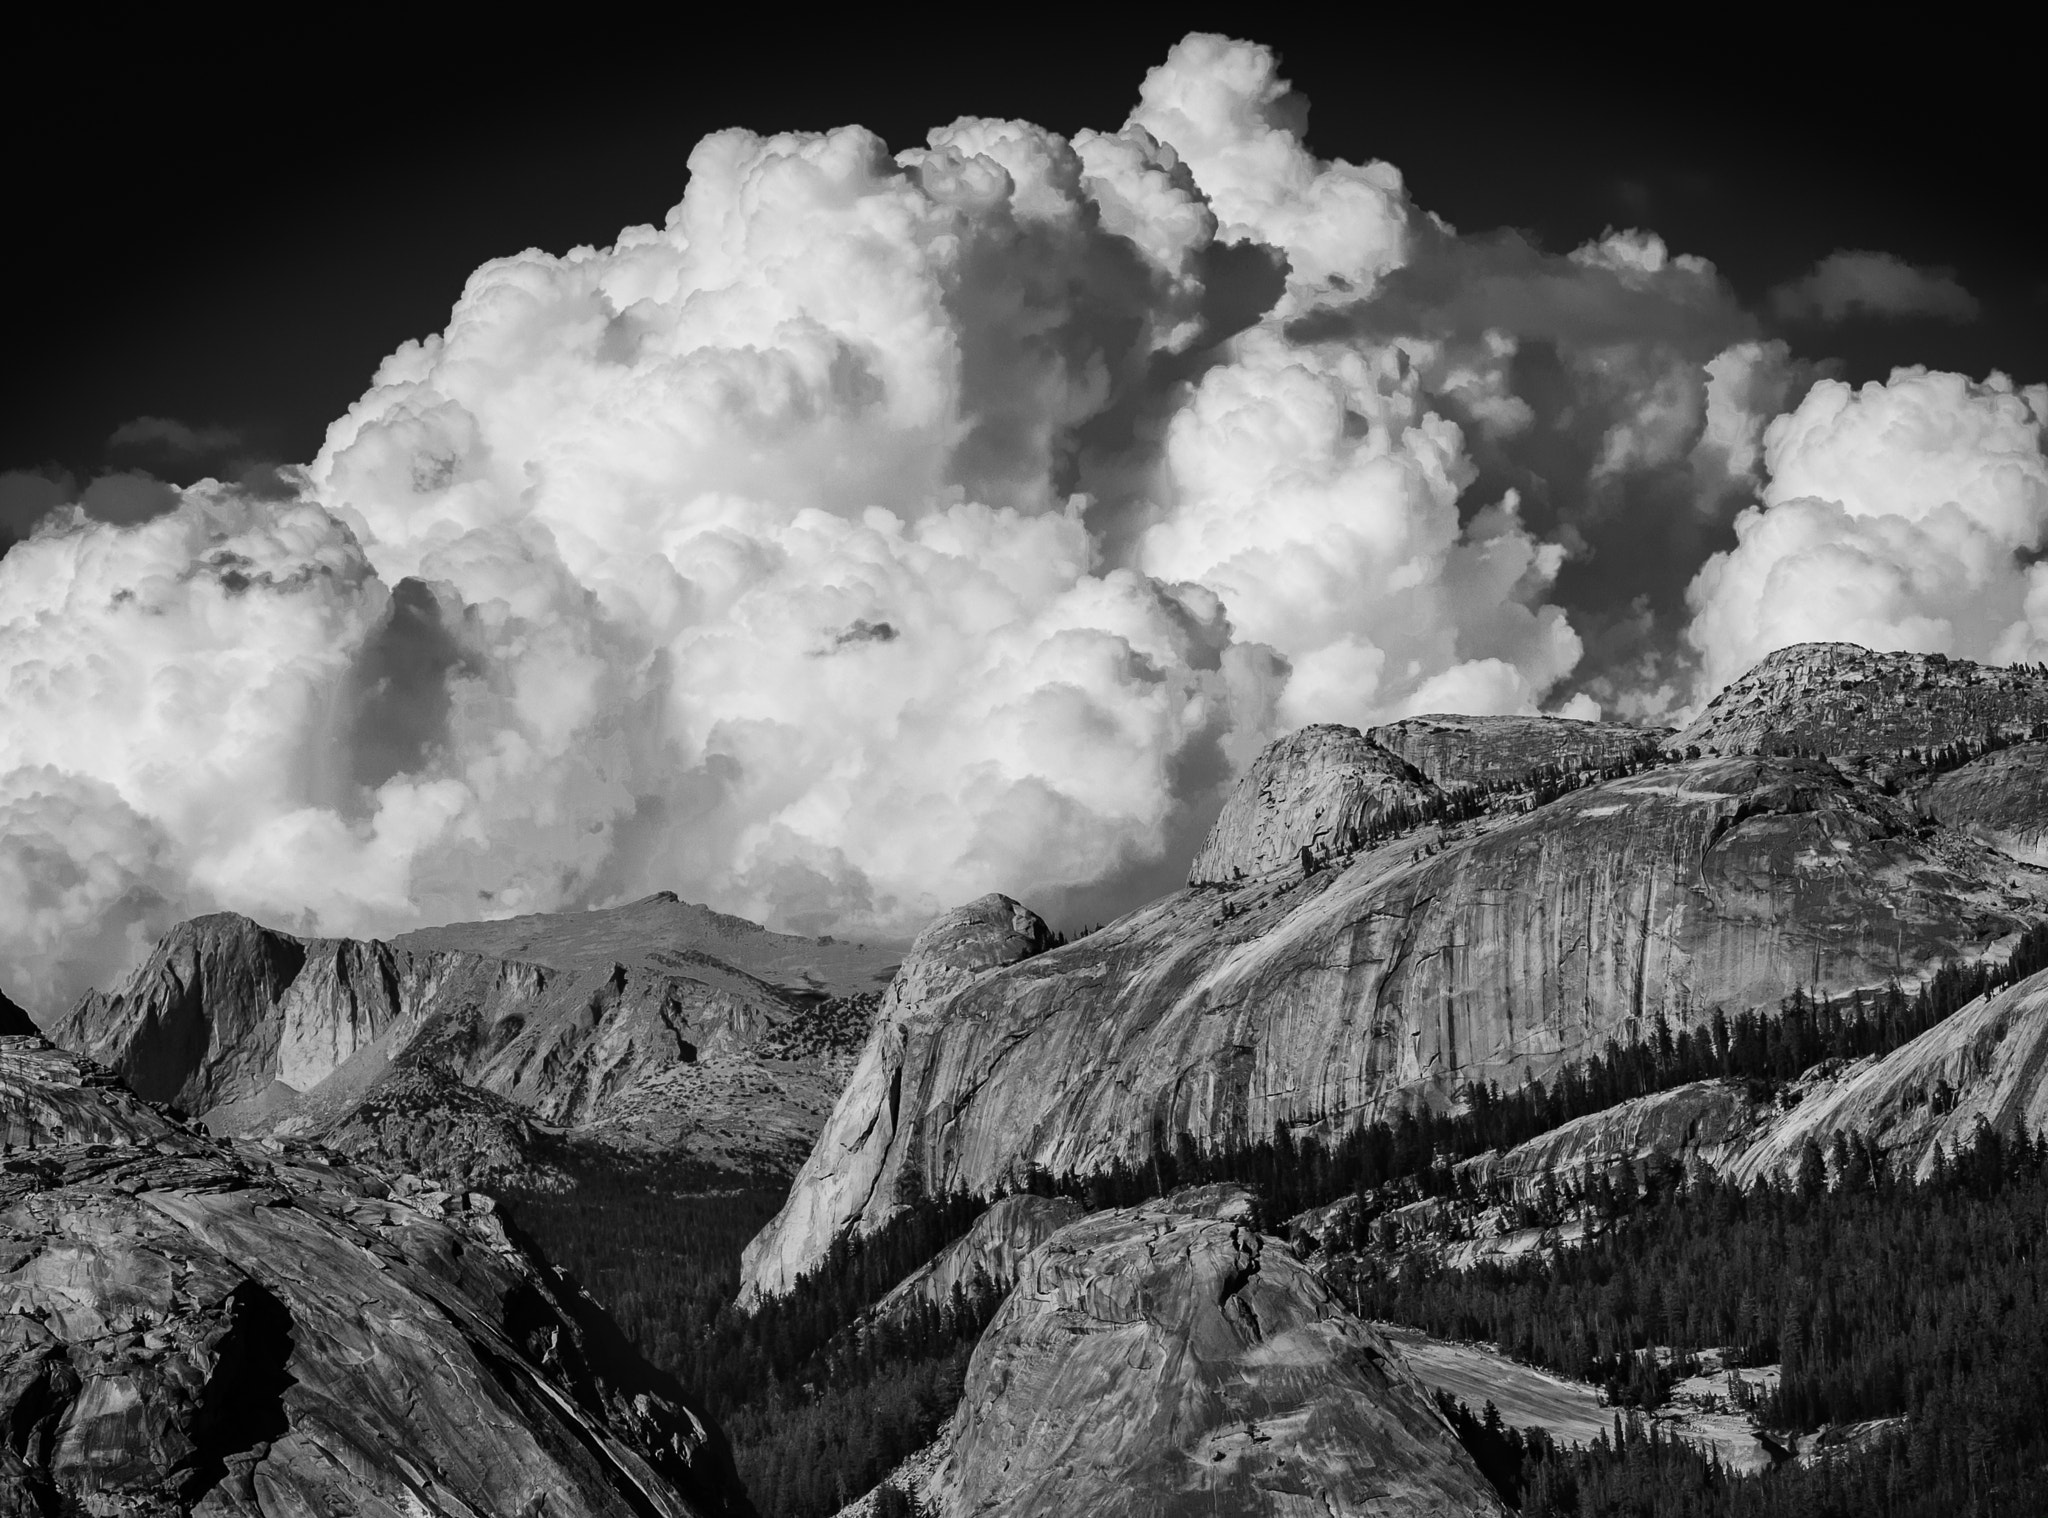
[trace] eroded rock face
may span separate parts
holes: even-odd
[[[1184,1128],[1206,1145],[1243,1145],[1283,1123],[1345,1128],[1385,1112],[1392,1098],[1447,1103],[1465,1081],[1491,1080],[1508,1089],[1668,1018],[1674,1027],[1776,1002],[1794,986],[1842,991],[1994,951],[2048,906],[2048,876],[1918,817],[1910,805],[1816,760],[1716,758],[1669,765],[1573,792],[1534,811],[1398,839],[1324,872],[1173,895],[1070,945],[995,970],[933,1001],[899,1004],[868,1050],[782,1214],[747,1254],[747,1290],[781,1291],[847,1228],[874,1229],[907,1191],[993,1191],[1031,1166],[1083,1174],[1143,1156]]]
[[[1437,797],[1437,790],[1418,770],[1352,728],[1315,724],[1269,745],[1238,783],[1190,869],[1189,883],[1235,881],[1284,867],[1297,869],[1304,848],[1319,856],[1348,852],[1364,839],[1366,830],[1399,806],[1418,807]]]
[[[1827,754],[1881,754],[1979,737],[1992,728],[2020,737],[2048,718],[2048,676],[2030,667],[1985,666],[1936,654],[1879,653],[1848,643],[1808,643],[1776,651],[1718,693],[1691,724],[1668,740],[1667,746],[1680,752],[1692,745],[1707,753],[1738,754],[1790,748]]]
[[[1965,831],[2014,858],[2039,866],[2048,866],[2048,744],[2027,744],[1994,752],[1932,779],[1915,797],[1922,810],[1946,826]]]
[[[892,949],[777,935],[664,894],[612,911],[439,927],[387,942],[293,938],[226,913],[181,924],[118,992],[89,994],[50,1029],[57,1042],[106,1063],[143,1094],[203,1117],[216,1132],[322,1137],[355,1153],[480,1184],[531,1178],[537,1130],[592,1135],[629,1148],[680,1152],[730,1170],[793,1169],[810,1147],[854,1053],[813,1037],[791,1058],[776,1043],[823,1004],[868,1006],[895,967]]]
[[[896,1136],[905,1040],[910,1021],[990,973],[1045,953],[1055,942],[1051,929],[1037,915],[1009,897],[994,893],[935,918],[915,939],[889,987],[860,1058],[781,1211],[743,1251],[741,1306],[749,1306],[763,1293],[784,1293],[822,1258],[817,1241],[835,1238],[853,1218],[867,1217],[877,1224],[896,1206],[900,1157],[887,1190],[880,1185]]]
[[[1478,783],[1516,783],[1538,769],[1596,768],[1655,746],[1671,735],[1668,729],[1577,721],[1558,717],[1428,715],[1405,719],[1369,729],[1366,736],[1385,749],[1396,754],[1439,786]]]
[[[677,1517],[745,1512],[723,1443],[633,1351],[593,1303],[509,1237],[490,1202],[331,1163],[311,1152],[224,1145],[190,1131],[34,1037],[0,1038],[0,1108],[9,1114],[10,1155],[0,1171],[0,1508],[10,1512],[316,1515],[534,1513]]]
[[[1127,1210],[1094,1214],[1063,1228],[1025,1260],[1018,1284],[978,1344],[929,1494],[946,1518],[1023,1518],[1046,1514],[1161,1515],[1461,1515],[1500,1513],[1494,1494],[1396,1353],[1379,1334],[1347,1313],[1313,1274],[1249,1226],[1249,1197],[1220,1186]]]

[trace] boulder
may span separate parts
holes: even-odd
[[[315,1515],[533,1513],[679,1518],[748,1512],[722,1438],[684,1404],[672,1383],[641,1360],[592,1302],[507,1232],[490,1201],[335,1163],[318,1152],[221,1144],[188,1129],[37,1038],[0,1037],[0,1100],[11,1150],[0,1175],[0,1512]]]
[[[1250,1225],[1250,1197],[1236,1188],[1211,1186],[1136,1208],[1089,1215],[1060,1230],[1025,1260],[1018,1283],[975,1349],[957,1413],[941,1437],[941,1461],[926,1491],[944,1518],[1024,1518],[1056,1513],[1115,1518],[1191,1513],[1237,1518],[1259,1515],[1461,1515],[1502,1513],[1492,1490],[1396,1352],[1376,1331],[1347,1312],[1318,1278]]]

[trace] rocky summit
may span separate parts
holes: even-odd
[[[1548,769],[1563,771],[1597,768],[1635,755],[1669,737],[1669,729],[1581,721],[1549,716],[1463,716],[1438,714],[1414,717],[1371,728],[1364,736],[1399,757],[1439,786],[1519,783],[1532,773]]]
[[[340,1164],[318,1152],[211,1141],[35,1035],[0,1036],[0,1100],[8,1146],[0,1183],[0,1510],[12,1514],[424,1515],[533,1514],[700,1518],[746,1513],[722,1439],[632,1350],[594,1304],[508,1233],[491,1201]]]
[[[1029,1518],[1057,1513],[1119,1518],[1184,1513],[1352,1517],[1500,1514],[1492,1490],[1399,1357],[1378,1333],[1346,1312],[1314,1274],[1250,1226],[1251,1198],[1237,1188],[1211,1186],[1136,1208],[1091,1214],[1060,1229],[1026,1258],[1012,1293],[976,1347],[957,1412],[941,1438],[925,1498],[941,1518]]]
[[[783,1291],[843,1233],[878,1228],[908,1196],[1014,1185],[1033,1168],[1084,1175],[1143,1157],[1184,1130],[1205,1148],[1243,1145],[1284,1126],[1340,1130],[1413,1101],[1448,1107],[1473,1080],[1513,1087],[1653,1025],[1696,1026],[1714,1012],[1773,1007],[1795,988],[1841,991],[1918,978],[1948,959],[1997,958],[2048,906],[2048,873],[2000,845],[2037,825],[2018,804],[1993,827],[1945,826],[1920,804],[1935,778],[1960,795],[1975,765],[2011,766],[1998,750],[1939,775],[1789,756],[1674,757],[1650,752],[1594,770],[1488,790],[1484,808],[1311,860],[1281,861],[1238,881],[1193,885],[1072,944],[987,966],[936,996],[903,991],[873,1038],[780,1215],[748,1249],[747,1296]],[[1324,819],[1288,819],[1285,789],[1247,779],[1209,845],[1218,858],[1249,836],[1290,837]],[[1325,727],[1283,742],[1284,759],[1252,776],[1352,774],[1362,735]],[[1301,788],[1328,816],[1330,788]]]
[[[141,1094],[202,1118],[217,1132],[321,1139],[345,1151],[472,1182],[530,1179],[546,1164],[544,1138],[574,1135],[626,1153],[677,1155],[736,1172],[792,1168],[811,1146],[900,950],[778,934],[663,894],[614,910],[438,927],[386,942],[298,938],[225,913],[181,923],[117,991],[90,993],[49,1028],[56,1041],[109,1065]]]
[[[1667,740],[1673,749],[1725,754],[1782,752],[1882,755],[1996,734],[2027,738],[2048,721],[2048,670],[2033,665],[1987,666],[1938,654],[1880,653],[1846,642],[1795,645],[1772,653],[1716,695],[1693,722]]]

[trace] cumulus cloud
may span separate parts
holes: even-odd
[[[174,418],[143,415],[118,425],[108,438],[109,451],[130,452],[180,459],[202,459],[229,453],[242,445],[242,435],[235,429],[217,426],[194,426]]]
[[[1886,252],[1841,250],[1824,257],[1807,275],[1774,288],[1769,298],[1772,309],[1782,320],[1835,324],[1861,317],[1896,318],[1921,317],[1957,322],[1975,321],[1981,310],[1979,301],[1963,286],[1952,268],[1917,266]]]
[[[1172,882],[1239,768],[1276,733],[1307,720],[1375,721],[1425,710],[1668,713],[1700,663],[1715,669],[1776,626],[1746,586],[1822,532],[1862,531],[1866,558],[1912,550],[1886,514],[1959,546],[1909,599],[1945,606],[2037,529],[2021,484],[1953,490],[1955,520],[1872,497],[1883,482],[1947,480],[2011,444],[2034,394],[1981,389],[1931,408],[1968,420],[1923,468],[1861,477],[1857,439],[1831,441],[1820,371],[1762,333],[1709,263],[1627,229],[1560,256],[1511,235],[1466,237],[1413,205],[1393,167],[1319,159],[1305,137],[1307,110],[1265,48],[1197,34],[1146,76],[1129,120],[1068,138],[1025,122],[962,117],[897,152],[859,126],[815,134],[718,133],[697,145],[681,202],[605,247],[499,258],[473,273],[443,328],[390,354],[308,465],[176,490],[141,475],[0,489],[20,541],[0,562],[0,979],[42,1010],[115,973],[177,916],[222,907],[313,932],[384,933],[427,922],[594,905],[668,887],[797,931],[909,932],[937,907],[1001,887],[1067,919],[1108,915]],[[121,429],[120,446],[199,457],[232,441],[146,417]],[[1693,585],[1693,641],[1678,639],[1688,578],[1733,519],[1742,539]],[[1844,618],[1878,594],[1836,570]],[[2001,648],[2035,588],[2015,580]]]
[[[2047,386],[2018,387],[2000,374],[1976,384],[1962,376],[1913,368],[1857,390],[1832,379],[1813,386],[1797,409],[1770,423],[1763,442],[1768,481],[1760,502],[1736,519],[1737,545],[1706,562],[1688,592],[1696,616],[1686,635],[1704,658],[1699,689],[1705,695],[1772,649],[1807,640],[1844,639],[1883,649],[1938,651],[1995,662],[2042,658],[2048,651],[2048,575],[2035,560],[2048,532]]]

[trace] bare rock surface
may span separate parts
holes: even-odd
[[[589,1299],[509,1236],[488,1197],[444,1193],[410,1176],[394,1181],[305,1150],[210,1141],[35,1036],[0,1037],[0,1097],[9,1148],[0,1179],[0,1511],[25,1514],[416,1515],[539,1514],[669,1518],[746,1512],[723,1442],[634,1351]]]
[[[1441,714],[1412,717],[1369,729],[1365,736],[1400,757],[1438,785],[1515,783],[1536,770],[1596,768],[1654,746],[1670,736],[1670,730],[1542,716],[1466,716]]]
[[[945,1518],[1007,1518],[1058,1513],[1110,1518],[1199,1513],[1224,1518],[1257,1515],[1476,1515],[1502,1512],[1492,1492],[1400,1357],[1377,1332],[1345,1311],[1315,1275],[1249,1226],[1250,1198],[1237,1188],[1213,1186],[1136,1208],[1090,1215],[1063,1228],[1027,1258],[1017,1286],[975,1349],[959,1410],[941,1439],[942,1456],[925,1492]]]
[[[823,1257],[817,1241],[831,1242],[854,1217],[873,1216],[878,1222],[896,1203],[895,1192],[878,1190],[895,1142],[905,1044],[911,1020],[989,974],[1046,952],[1055,942],[1051,929],[1034,913],[1007,896],[994,893],[940,915],[916,937],[892,980],[858,1061],[780,1213],[743,1251],[741,1306],[757,1302],[762,1291],[784,1293]]]
[[[1943,825],[1965,831],[2014,858],[2039,866],[2048,866],[2048,744],[2030,743],[1996,751],[1934,778],[1916,793],[1920,808]]]
[[[1668,748],[1726,754],[1796,750],[1829,754],[1883,754],[1981,736],[1990,730],[2026,737],[2037,723],[2048,722],[2048,675],[2031,666],[1988,666],[1935,654],[1879,653],[1848,643],[1809,643],[1778,650],[1719,692],[1694,721],[1668,740]]]
[[[226,913],[182,923],[114,993],[91,992],[49,1029],[57,1042],[106,1063],[145,1096],[202,1117],[218,1132],[326,1138],[356,1154],[493,1184],[531,1172],[536,1134],[592,1136],[613,1145],[685,1155],[733,1171],[794,1169],[822,1125],[900,948],[779,935],[663,894],[615,910],[437,927],[387,942],[296,938]]]
[[[1003,1287],[1015,1282],[1023,1260],[1048,1238],[1083,1215],[1081,1203],[1069,1197],[1041,1197],[1024,1192],[996,1201],[957,1239],[892,1289],[874,1308],[874,1317],[883,1320],[915,1303],[945,1304],[957,1287],[966,1292],[981,1279]]]
[[[1739,1081],[1695,1082],[1579,1118],[1510,1150],[1469,1161],[1478,1179],[1497,1178],[1510,1182],[1518,1196],[1533,1196],[1545,1172],[1564,1174],[1657,1158],[1703,1164],[1744,1184],[1790,1171],[1808,1138],[1827,1152],[1837,1134],[1861,1136],[1901,1171],[1925,1178],[1933,1169],[1937,1147],[1952,1153],[1973,1143],[1981,1126],[2008,1136],[2048,1129],[2048,971],[1962,1008],[1888,1056],[1818,1066],[1773,1100]]]
[[[1269,745],[1238,783],[1190,868],[1189,882],[1226,882],[1260,875],[1279,867],[1296,868],[1304,848],[1318,855],[1350,851],[1372,826],[1398,807],[1415,807],[1434,799],[1438,791],[1421,772],[1353,728],[1315,724]]]
[[[1281,872],[1229,889],[1187,889],[1076,942],[984,973],[954,990],[894,1001],[780,1215],[749,1248],[742,1274],[746,1293],[781,1292],[845,1230],[878,1228],[905,1194],[996,1190],[1031,1166],[1083,1174],[1142,1157],[1183,1128],[1206,1145],[1241,1145],[1284,1124],[1345,1128],[1384,1112],[1395,1098],[1446,1104],[1474,1078],[1512,1087],[1650,1027],[1660,1013],[1677,1026],[1776,1002],[1793,986],[1840,991],[1922,973],[1946,959],[1996,955],[2048,905],[2048,876],[1918,816],[1910,804],[1821,761],[1738,757],[1673,763],[1573,791],[1543,806],[1395,839],[1309,877]]]

